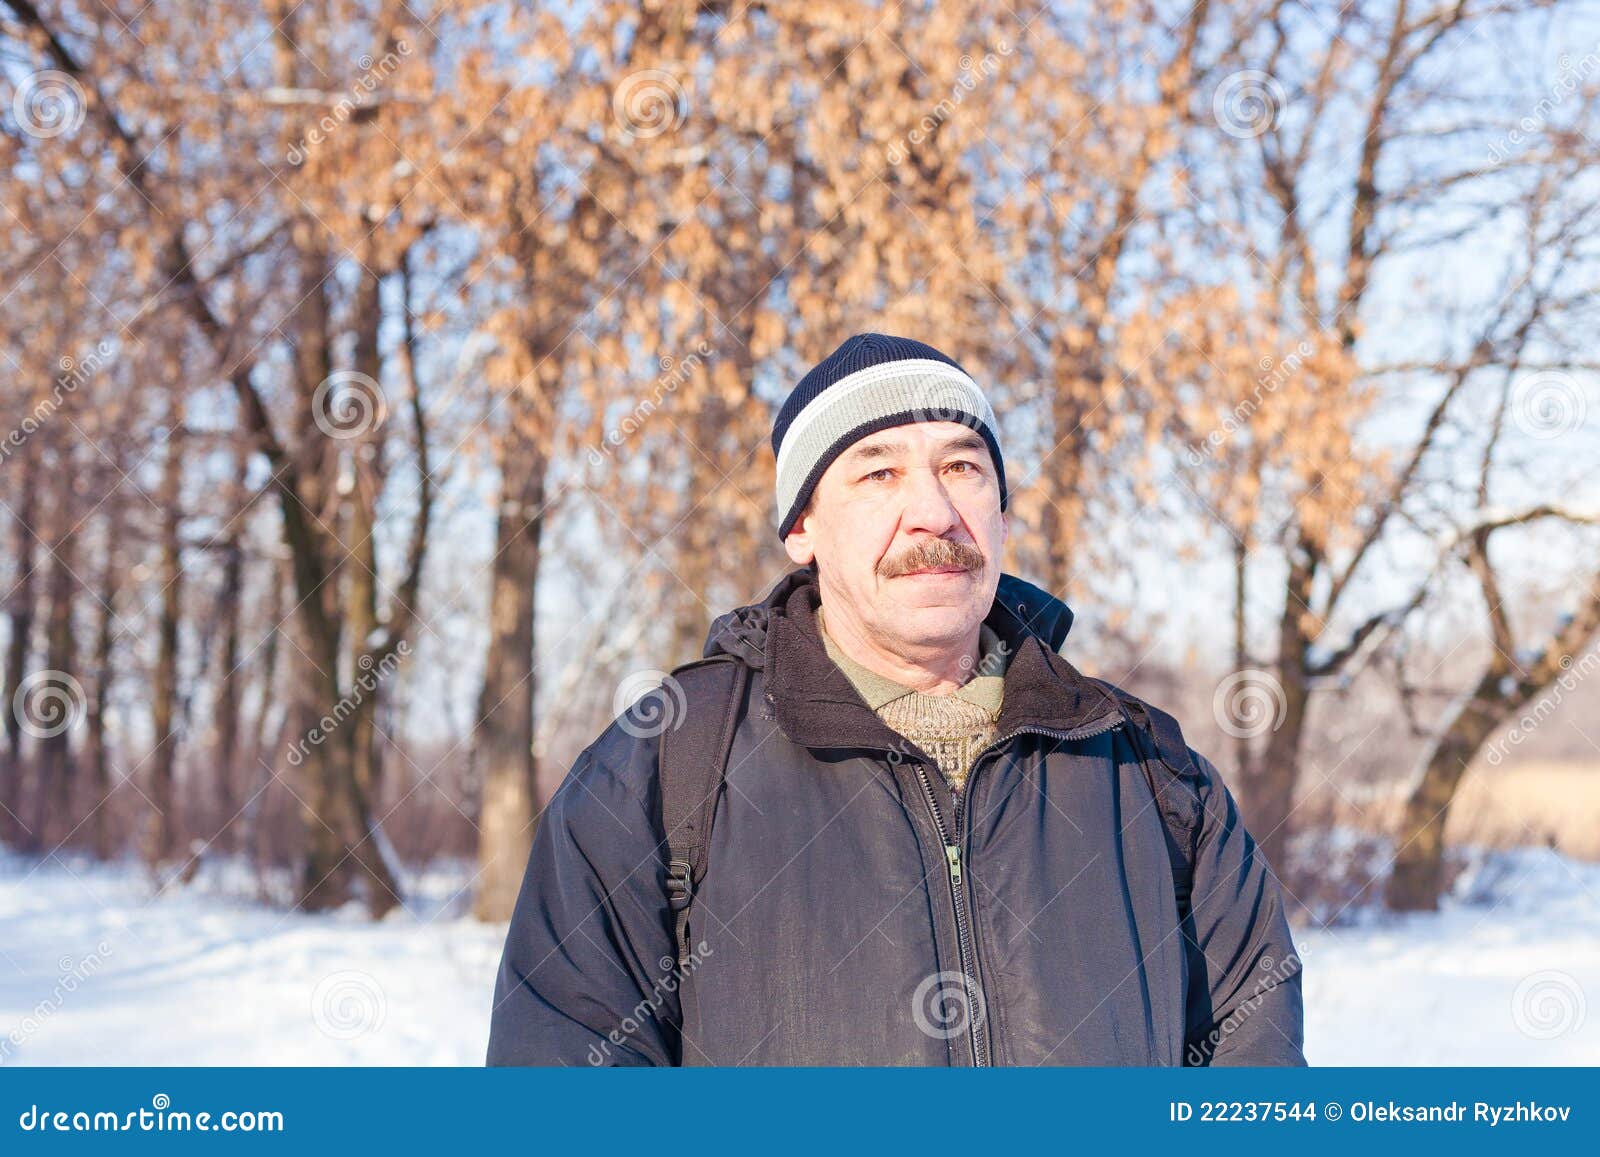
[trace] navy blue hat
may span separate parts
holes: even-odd
[[[1002,511],[1008,499],[993,410],[979,386],[954,360],[924,342],[871,332],[851,336],[800,380],[783,404],[774,423],[771,442],[777,462],[776,482],[780,540],[789,534],[822,474],[842,452],[859,439],[887,428],[922,421],[954,421],[978,430],[987,445],[996,467]]]

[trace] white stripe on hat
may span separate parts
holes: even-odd
[[[776,474],[781,484],[787,466],[806,444],[806,431],[837,408],[861,401],[857,395],[875,385],[901,378],[909,379],[913,390],[923,388],[932,380],[941,386],[955,386],[968,405],[960,408],[993,430],[996,424],[992,409],[978,384],[965,372],[945,362],[932,359],[902,359],[869,367],[846,376],[825,389],[798,414],[785,432],[777,459]],[[863,412],[859,417],[862,422],[908,407],[898,406],[880,413]],[[951,409],[930,397],[924,404],[931,409]],[[803,479],[794,482],[796,489]]]

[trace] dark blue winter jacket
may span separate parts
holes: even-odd
[[[488,1057],[490,1064],[643,1065],[1148,1065],[1223,1064],[1302,1065],[1301,972],[1277,884],[1215,767],[1191,749],[1202,817],[1193,849],[1192,911],[1181,923],[1166,832],[1124,714],[1058,652],[1073,618],[1064,604],[1013,576],[1003,576],[988,622],[1011,649],[996,739],[976,760],[958,802],[929,758],[881,722],[826,653],[817,630],[815,572],[792,571],[764,599],[715,620],[704,653],[735,655],[752,673],[712,830],[707,871],[691,910],[692,956],[678,967],[657,770],[661,721],[630,708],[582,752],[539,823],[496,984]]]

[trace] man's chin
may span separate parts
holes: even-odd
[[[970,582],[906,583],[897,600],[899,610],[895,613],[909,633],[927,638],[953,637],[961,634],[970,624],[974,609]]]
[[[889,581],[890,592],[895,601],[909,610],[935,611],[970,607],[975,576],[972,572],[929,572],[897,576]]]

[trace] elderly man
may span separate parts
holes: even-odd
[[[762,600],[716,619],[700,660],[676,669],[658,692],[626,711],[580,755],[540,822],[497,979],[488,1058],[491,1064],[700,1065],[714,1064],[1097,1065],[1303,1064],[1300,971],[1278,887],[1215,767],[1186,744],[1172,716],[1076,669],[1060,652],[1073,615],[1059,600],[1001,570],[1008,496],[995,419],[979,385],[946,355],[918,341],[870,333],[853,336],[797,383],[774,423],[780,537],[796,566]]]

